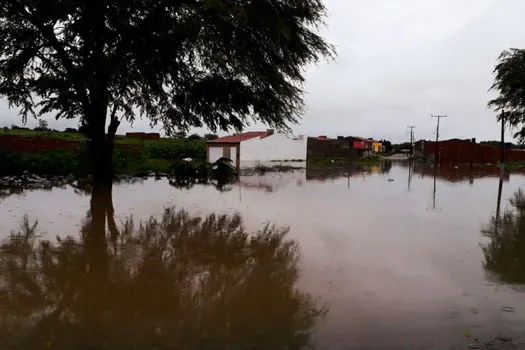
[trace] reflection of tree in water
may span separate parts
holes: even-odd
[[[198,349],[302,349],[310,344],[310,332],[316,319],[325,312],[310,295],[297,290],[295,286],[298,276],[298,248],[295,242],[285,239],[286,231],[268,225],[254,234],[246,233],[239,216],[211,215],[204,218],[193,217],[183,210],[167,209],[161,219],[152,218],[136,226],[130,218],[123,224],[113,242],[106,247],[105,218],[110,216],[107,204],[100,210],[93,207],[99,205],[93,198],[91,210],[83,224],[80,239],[66,238],[55,243],[37,240],[37,228],[26,217],[19,232],[13,234],[2,247],[0,260],[0,348],[32,349],[47,346],[54,349],[163,349],[171,348]],[[94,197],[104,198],[104,193]]]
[[[392,161],[388,160],[384,160],[386,161],[381,162],[380,167],[380,173],[383,174],[389,174],[392,168]]]
[[[486,270],[502,282],[514,284],[525,284],[525,194],[520,188],[514,195],[510,202],[512,208],[507,210],[501,215],[497,214],[491,218],[488,228],[483,231],[484,235],[490,238],[490,242],[482,247],[485,258],[484,266]]]

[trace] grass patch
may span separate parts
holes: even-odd
[[[0,136],[16,136],[38,138],[45,138],[66,140],[73,141],[87,141],[87,139],[84,135],[80,133],[62,132],[51,130],[40,130],[20,129],[16,129],[0,128]]]
[[[525,162],[521,161],[519,162],[511,162],[505,163],[505,169],[508,170],[525,170]]]

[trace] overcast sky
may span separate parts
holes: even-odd
[[[493,79],[492,70],[498,56],[502,50],[512,47],[525,48],[525,0],[325,0],[329,14],[323,35],[337,48],[339,58],[334,62],[323,63],[308,68],[305,99],[307,110],[300,124],[293,127],[295,134],[338,136],[347,135],[390,139],[397,142],[408,139],[408,125],[415,125],[416,138],[434,138],[435,119],[430,118],[430,114],[447,114],[448,118],[442,120],[440,137],[444,139],[456,137],[482,140],[499,138],[499,128],[494,113],[485,107],[490,95],[488,91]],[[10,125],[20,121],[17,110],[9,109],[6,103],[0,102],[0,125]],[[118,132],[150,130],[148,120],[137,120],[133,126],[124,123]],[[50,126],[59,129],[76,125],[76,121],[50,120]],[[250,130],[264,129],[264,126],[253,125]],[[36,121],[29,121],[30,126],[36,125]]]

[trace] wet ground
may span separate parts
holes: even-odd
[[[242,177],[239,183],[226,186],[195,185],[177,189],[165,179],[144,179],[115,184],[112,191],[67,185],[44,190],[10,191],[0,198],[0,237],[4,240],[0,256],[0,349],[302,349],[310,346],[319,349],[500,349],[524,347],[525,335],[525,200],[525,175],[507,173],[500,182],[498,169],[443,168],[434,178],[433,169],[389,164],[365,169],[318,169]]]

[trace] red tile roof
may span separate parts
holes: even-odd
[[[239,135],[231,135],[223,137],[218,138],[213,140],[207,141],[207,143],[237,143],[258,137],[263,138],[269,135],[268,134],[267,132],[261,132],[255,131],[253,132],[246,132]]]

